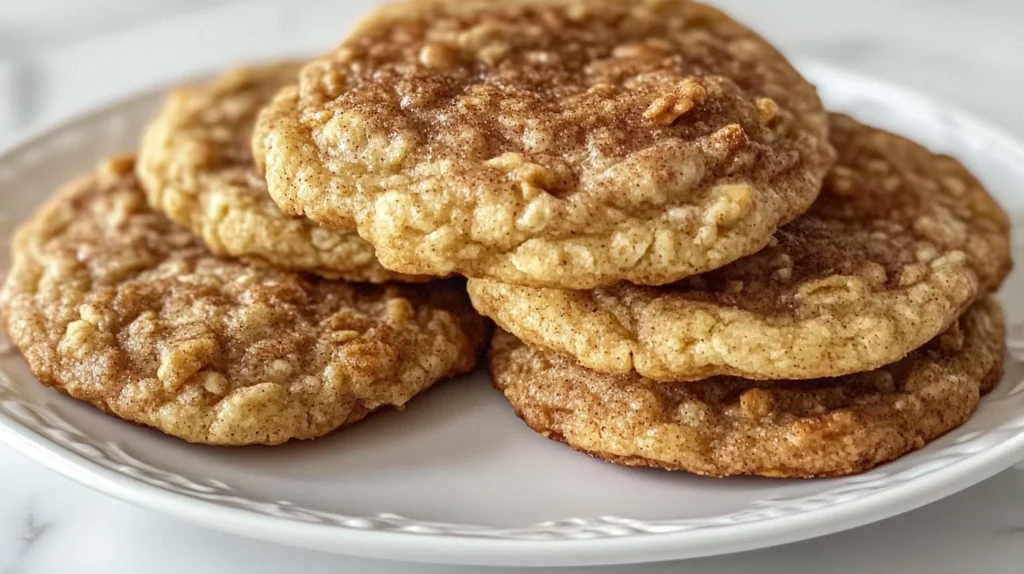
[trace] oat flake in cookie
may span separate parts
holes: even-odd
[[[684,385],[656,382],[639,376],[602,374],[586,369],[570,357],[531,348],[503,331],[494,336],[489,362],[495,386],[504,393],[522,419],[537,432],[599,458],[624,465],[656,467],[713,476],[746,475],[803,478],[846,475],[862,472],[919,448],[965,422],[977,408],[980,395],[989,392],[1001,378],[1005,334],[1001,309],[992,299],[974,305],[949,330],[895,364],[876,370],[837,378],[764,383],[731,377],[719,377]]]
[[[223,445],[266,444],[318,437],[386,405],[401,406],[437,381],[471,369],[486,339],[487,322],[472,311],[460,281],[439,281],[420,286],[348,284],[214,256],[188,232],[150,209],[134,175],[132,158],[118,158],[65,187],[20,230],[15,241],[12,270],[0,296],[0,315],[5,329],[39,381],[122,419],[149,426],[192,442]]]
[[[477,309],[526,342],[570,354],[588,368],[611,373],[635,372],[660,381],[692,381],[715,375],[732,375],[755,379],[800,379],[833,376],[874,369],[898,360],[944,330],[977,297],[996,291],[1011,268],[1008,218],[981,184],[956,159],[935,155],[913,142],[836,114],[830,131],[840,159],[812,210],[778,232],[767,248],[718,270],[670,285],[647,287],[623,284],[589,291],[523,287],[484,280],[471,280],[469,289]]]
[[[300,65],[283,63],[239,69],[207,82],[174,90],[142,139],[137,172],[152,207],[200,236],[212,252],[223,255],[257,258],[282,268],[309,272],[350,281],[382,282],[391,280],[422,281],[427,278],[407,276],[384,269],[376,259],[372,245],[362,239],[352,230],[327,230],[305,218],[284,215],[268,195],[265,180],[258,172],[251,153],[252,126],[259,111],[282,86],[295,82]]]
[[[766,41],[713,8],[685,0],[463,0],[422,0],[391,5],[370,16],[336,51],[304,67],[297,87],[282,90],[260,118],[254,147],[265,162],[270,193],[285,212],[305,215],[327,227],[347,230],[354,218],[360,235],[373,243],[384,267],[406,273],[441,275],[453,272],[525,285],[588,288],[625,280],[640,284],[663,284],[719,267],[763,247],[777,228],[806,210],[815,198],[833,155],[827,140],[827,117],[814,88]]]

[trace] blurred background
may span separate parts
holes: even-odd
[[[31,126],[56,121],[130,94],[235,63],[291,55],[313,54],[333,46],[356,18],[381,0],[0,0],[0,143]],[[959,105],[1024,135],[1024,113],[1019,103],[1024,92],[1024,3],[1017,0],[863,0],[856,2],[832,2],[817,0],[710,0],[761,31],[792,57],[822,60],[909,86]]]

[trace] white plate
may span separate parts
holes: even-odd
[[[728,553],[805,539],[876,521],[937,500],[1007,468],[1024,457],[1024,367],[1011,356],[1024,353],[1022,273],[1012,275],[1003,297],[1012,327],[1008,375],[969,423],[919,452],[860,476],[827,480],[705,479],[682,474],[619,468],[577,454],[528,430],[480,372],[440,386],[400,412],[386,412],[321,440],[278,447],[234,449],[194,446],[102,416],[98,411],[40,387],[12,349],[0,355],[0,438],[50,468],[112,496],[220,529],[277,542],[338,553],[419,561],[497,565],[572,565],[641,562]],[[977,172],[1011,213],[1024,212],[1024,149],[1009,138],[959,112],[907,91],[820,65],[807,64],[802,67],[818,85],[830,106],[957,156]],[[0,158],[0,269],[8,265],[8,244],[13,227],[60,184],[92,166],[105,154],[133,147],[140,129],[161,98],[151,93],[111,107],[23,143]]]

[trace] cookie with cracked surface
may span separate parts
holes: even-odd
[[[588,291],[522,287],[485,280],[470,280],[469,288],[475,307],[526,342],[573,355],[585,366],[602,372],[639,374],[661,381],[693,381],[716,375],[732,375],[755,379],[799,379],[836,376],[873,369],[896,361],[941,332],[980,295],[996,291],[1011,267],[1008,218],[982,185],[955,159],[935,155],[912,141],[860,124],[847,116],[834,115],[830,131],[840,159],[810,212],[780,230],[766,249],[723,268],[667,286],[646,287],[624,284]]]
[[[297,80],[299,64],[283,63],[234,70],[206,83],[181,88],[170,94],[164,107],[143,135],[137,171],[151,205],[179,224],[191,229],[217,254],[261,259],[276,266],[352,281],[384,282],[389,280],[424,281],[426,277],[414,277],[388,271],[378,263],[372,245],[359,237],[353,229],[335,231],[322,228],[306,218],[285,215],[268,196],[265,179],[257,170],[251,150],[252,127],[258,113],[280,88]]]
[[[286,213],[305,215],[327,227],[345,229],[355,220],[360,235],[373,243],[384,267],[402,272],[438,275],[454,273],[527,285],[586,289],[623,280],[656,286],[716,268],[762,248],[777,228],[805,211],[815,198],[834,155],[827,140],[827,116],[815,90],[770,44],[715,9],[687,0],[511,0],[422,0],[386,6],[366,21],[336,51],[305,66],[296,86],[282,90],[260,118],[254,148],[264,161],[270,193]]]
[[[439,281],[421,285],[346,283],[212,255],[192,234],[150,209],[134,176],[132,158],[118,158],[65,187],[20,230],[15,241],[12,270],[0,296],[0,320],[39,381],[124,420],[149,426],[191,442],[222,445],[269,444],[321,436],[387,405],[399,407],[438,381],[471,369],[487,339],[487,322],[472,310],[460,281]]]
[[[949,330],[895,364],[873,371],[829,379],[764,383],[731,377],[717,377],[685,385],[657,382],[634,375],[601,374],[583,367],[569,356],[530,348],[513,336],[500,331],[493,340],[489,361],[494,385],[504,393],[522,419],[537,432],[593,456],[620,464],[682,470],[709,476],[750,475],[801,478],[848,475],[863,472],[921,447],[966,421],[977,408],[980,395],[988,392],[1001,380],[1004,333],[1002,312],[992,299],[973,305]]]

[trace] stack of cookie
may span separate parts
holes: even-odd
[[[1009,270],[1008,219],[966,168],[904,139],[827,112],[810,84],[766,41],[713,8],[684,0],[520,0],[511,2],[422,0],[384,8],[361,25],[338,49],[304,67],[295,87],[281,91],[257,121],[256,156],[265,165],[270,194],[284,211],[339,230],[353,223],[387,269],[410,274],[468,276],[473,305],[503,328],[492,343],[490,366],[494,382],[532,429],[590,454],[624,464],[680,469],[710,475],[826,476],[858,472],[906,453],[965,421],[1001,374],[1002,318],[990,298]]]
[[[383,405],[400,405],[435,381],[470,368],[487,330],[454,275],[466,275],[473,306],[499,324],[489,355],[493,381],[532,429],[580,450],[621,464],[679,469],[707,475],[828,476],[859,472],[902,455],[962,423],[1001,376],[1003,337],[1002,311],[991,299],[1010,269],[1008,219],[978,181],[957,161],[824,108],[814,88],[764,38],[712,8],[687,0],[411,0],[378,9],[335,50],[311,62],[248,69],[174,94],[143,140],[140,160],[117,160],[61,192],[22,232],[2,304],[6,325],[41,381],[125,418],[195,441],[222,444],[270,443],[317,436]]]
[[[331,231],[283,214],[273,203],[249,150],[255,115],[280,88],[296,79],[298,64],[281,64],[235,71],[212,82],[175,91],[146,132],[138,155],[116,156],[62,189],[18,233],[13,252],[14,263],[0,299],[4,327],[39,381],[124,420],[146,425],[191,442],[220,445],[277,444],[293,439],[315,439],[385,406],[400,407],[438,381],[473,369],[490,334],[489,323],[472,310],[463,281],[411,276],[387,271],[376,262],[372,246],[350,231]]]

